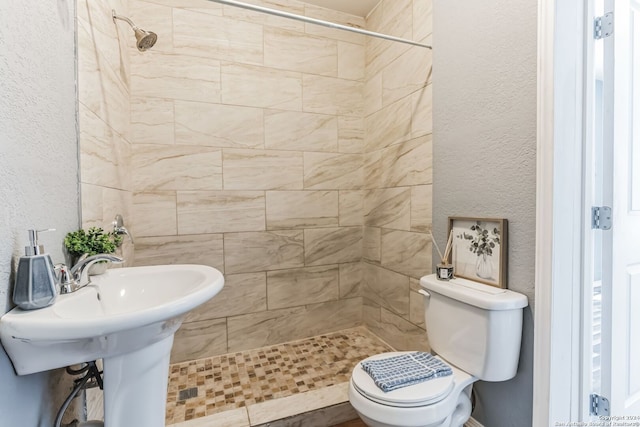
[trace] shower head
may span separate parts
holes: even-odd
[[[153,32],[149,32],[139,28],[134,29],[136,39],[137,41],[136,45],[139,51],[143,52],[153,47],[157,40],[157,35]]]
[[[156,43],[157,39],[157,35],[153,32],[147,31],[140,28],[135,25],[129,18],[122,16],[116,14],[115,10],[112,10],[112,17],[114,21],[117,19],[122,20],[128,23],[132,28],[135,34],[136,40],[136,46],[139,51],[143,52],[151,48]]]

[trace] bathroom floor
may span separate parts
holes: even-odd
[[[347,390],[351,372],[356,363],[366,357],[392,349],[365,328],[360,327],[287,343],[171,365],[168,392],[166,424],[177,427],[197,427],[209,425],[236,427],[266,425],[312,425],[311,419],[307,419],[301,424],[292,418],[308,412],[311,417],[322,418],[316,425],[332,425],[355,426],[360,424],[340,424],[357,417],[348,403]],[[290,418],[291,422],[273,422]]]

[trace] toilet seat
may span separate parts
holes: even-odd
[[[378,387],[370,376],[361,368],[361,363],[367,360],[375,360],[400,355],[409,352],[388,352],[369,357],[358,364],[353,371],[351,381],[355,389],[366,398],[378,403],[389,406],[407,408],[426,406],[436,403],[446,398],[455,387],[454,375],[445,376],[433,379],[409,386],[397,389],[389,392],[385,392]]]

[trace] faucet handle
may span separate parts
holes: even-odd
[[[59,286],[59,292],[62,294],[70,293],[74,291],[77,286],[77,282],[74,278],[65,264],[58,264],[54,265],[57,283]]]
[[[117,235],[124,235],[128,236],[131,243],[134,244],[134,242],[133,238],[131,234],[124,225],[124,221],[122,215],[118,213],[115,217],[114,221],[112,222],[113,228],[113,232]]]

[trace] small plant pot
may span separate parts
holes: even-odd
[[[104,261],[106,262],[99,262],[94,264],[89,267],[89,276],[98,275],[104,274],[107,270],[109,265],[109,262]]]

